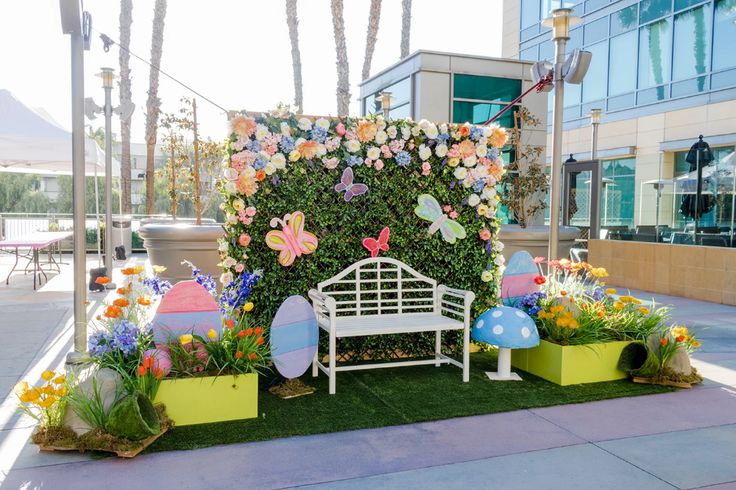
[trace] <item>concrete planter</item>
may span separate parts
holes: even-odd
[[[530,226],[522,229],[519,225],[505,224],[501,226],[499,238],[504,244],[503,254],[507,261],[516,251],[527,250],[533,257],[541,256],[546,258],[548,253],[549,233],[549,226],[544,225]],[[569,251],[575,243],[575,239],[579,237],[580,230],[575,227],[565,226],[561,226],[559,230],[559,257],[555,258],[569,258]]]
[[[209,273],[216,278],[220,275],[218,246],[217,239],[224,235],[224,230],[220,224],[214,223],[204,223],[200,225],[172,221],[148,223],[139,228],[139,233],[144,243],[151,264],[164,266],[168,269],[159,276],[163,278],[175,282],[191,278],[191,270],[187,265],[183,265],[182,261],[187,260],[197,266],[205,273]]]
[[[258,375],[252,373],[234,376],[230,375],[171,379],[162,380],[155,398],[155,403],[163,403],[166,407],[167,415],[179,426],[254,418],[258,416]]]
[[[577,384],[609,381],[628,378],[628,374],[618,368],[618,363],[622,350],[632,342],[628,341],[621,341],[593,344],[565,346],[542,340],[537,347],[529,349],[520,349],[512,350],[511,364],[515,367],[562,386]]]

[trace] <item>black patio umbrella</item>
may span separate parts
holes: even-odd
[[[697,171],[696,193],[684,195],[681,203],[680,210],[685,218],[691,218],[695,220],[695,227],[697,231],[699,217],[708,212],[713,208],[715,201],[714,196],[702,194],[702,169],[713,161],[714,157],[707,142],[703,141],[703,136],[700,135],[698,141],[692,145],[686,156],[686,162],[690,164],[689,168],[689,172]]]

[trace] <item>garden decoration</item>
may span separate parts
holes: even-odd
[[[540,273],[539,268],[530,254],[526,251],[519,251],[514,253],[508,263],[503,275],[501,290],[501,297],[504,305],[510,306],[514,306],[518,300],[539,290],[540,284],[544,278]]]
[[[375,257],[378,256],[380,251],[389,251],[389,246],[388,242],[390,235],[390,227],[384,227],[380,232],[378,238],[376,239],[369,237],[364,238],[362,242],[363,246],[370,252],[371,257]]]
[[[306,386],[297,379],[305,373],[312,363],[317,353],[318,333],[317,319],[311,304],[302,296],[294,295],[286,299],[279,308],[272,322],[270,331],[271,355],[275,366],[279,373],[288,380],[286,384],[274,388],[274,393],[284,398],[290,398],[314,392],[313,388]]]
[[[423,194],[417,197],[419,205],[415,208],[415,213],[421,218],[432,222],[428,230],[429,234],[432,235],[438,231],[441,231],[442,238],[447,242],[451,244],[455,243],[457,239],[462,239],[466,237],[466,232],[463,226],[451,219],[443,211],[438,202],[433,196],[427,194]]]
[[[354,175],[352,168],[346,167],[343,172],[339,183],[335,187],[335,192],[345,192],[343,197],[345,202],[351,201],[353,197],[367,193],[369,189],[365,184],[357,183],[353,183]]]
[[[511,372],[511,349],[525,349],[536,347],[539,343],[539,335],[533,319],[526,313],[516,308],[505,306],[500,306],[486,311],[476,319],[471,333],[473,340],[486,343],[498,347],[498,363],[497,372],[485,372],[489,379],[496,381],[516,380],[521,381],[521,377],[516,373]]]
[[[160,430],[160,423],[159,418],[151,401],[143,393],[135,393],[126,397],[114,406],[110,413],[105,427],[109,433],[115,436],[128,439],[132,441],[139,441],[148,437],[158,434]]]
[[[192,280],[178,282],[164,295],[159,305],[151,325],[154,343],[158,345],[164,343],[171,338],[177,338],[184,334],[192,334],[204,336],[212,329],[219,333],[222,326],[222,322],[218,305],[214,298],[203,286]]]
[[[266,242],[269,248],[280,252],[278,261],[281,265],[286,267],[291,265],[295,259],[303,254],[312,254],[316,249],[318,244],[318,240],[315,235],[304,230],[305,216],[300,210],[290,214],[286,214],[283,219],[273,218],[270,223],[271,227],[276,227],[281,224],[282,230],[272,230],[266,234]]]
[[[285,296],[301,294],[367,256],[365,247],[355,245],[365,237],[375,238],[380,228],[389,227],[391,256],[405,263],[420,265],[425,275],[478,294],[471,315],[476,315],[497,302],[504,259],[499,251],[496,186],[504,172],[501,152],[507,139],[505,130],[497,126],[480,127],[469,124],[436,124],[428,121],[388,120],[379,115],[357,118],[304,117],[281,108],[269,113],[230,114],[229,160],[218,185],[223,195],[226,235],[219,244],[223,268],[221,283],[227,284],[247,270],[263,269],[264,275],[251,300],[258,305],[257,322],[270,323]],[[306,228],[319,240],[319,252],[302,256],[285,268],[276,261],[265,239],[271,218],[299,210],[308,211]],[[434,352],[435,336],[431,333],[412,333],[390,336],[341,338],[342,359],[386,359],[400,352],[402,356],[421,357]],[[435,206],[430,224],[415,216],[418,195],[427,194],[451,208],[447,211]],[[428,238],[426,230],[433,222],[447,219],[458,223],[457,227],[444,226],[447,238],[456,242],[449,248],[446,241]],[[349,178],[345,183],[346,191],[334,191],[344,172],[352,175],[352,194],[361,183],[370,191],[345,202]],[[445,350],[457,352],[462,344],[462,333],[455,331],[442,335]],[[457,240],[462,235],[478,236],[483,231],[482,240]],[[258,212],[250,217],[245,213],[250,207]],[[319,348],[328,349],[326,337]]]

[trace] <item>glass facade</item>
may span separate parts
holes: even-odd
[[[602,182],[600,211],[601,215],[601,227],[616,226],[634,227],[635,171],[635,158],[625,158],[623,159],[607,160],[602,163]]]
[[[383,91],[391,92],[392,101],[391,101],[389,114],[391,118],[403,118],[411,116],[411,78],[407,77],[373,94],[371,94],[363,98],[363,114],[368,115],[382,112],[381,102],[378,99],[379,93]]]
[[[475,124],[482,124],[496,114],[521,93],[521,80],[461,74],[453,74],[452,122],[460,123],[467,122]],[[513,111],[509,110],[497,120],[498,124],[504,127],[513,127]]]

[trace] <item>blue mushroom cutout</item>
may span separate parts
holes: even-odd
[[[481,314],[474,323],[471,333],[473,340],[493,345],[498,347],[498,372],[486,372],[489,379],[498,381],[511,380],[522,380],[519,375],[511,372],[511,349],[519,349],[535,347],[539,344],[540,338],[534,321],[528,314],[519,309],[507,306],[500,306],[488,310]]]

